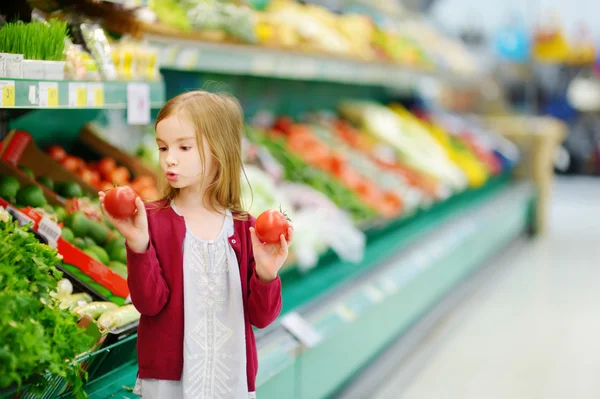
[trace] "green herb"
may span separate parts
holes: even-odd
[[[23,23],[22,21],[4,24],[0,30],[0,52],[16,54],[23,54],[24,58],[30,60],[36,60],[59,61],[64,60],[65,39],[67,35],[67,25],[65,21],[52,20],[49,22],[39,22]]]
[[[0,389],[16,384],[20,388],[26,384],[39,391],[43,389],[48,374],[66,379],[72,387],[76,398],[85,398],[86,394],[83,390],[83,380],[86,376],[79,363],[74,361],[75,357],[89,349],[93,339],[82,332],[77,326],[77,317],[59,309],[50,293],[57,290],[57,282],[62,276],[55,266],[59,261],[57,251],[40,242],[28,231],[27,227],[19,227],[16,222],[0,223],[0,315]]]

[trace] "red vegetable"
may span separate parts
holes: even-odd
[[[131,176],[130,173],[126,167],[122,166],[119,166],[111,172],[110,177],[110,181],[115,183],[118,185],[123,185],[129,182]]]
[[[67,155],[62,161],[61,163],[65,169],[69,170],[71,172],[77,172],[80,168],[81,164],[80,162],[80,158],[69,155]]]
[[[108,191],[104,200],[104,205],[107,212],[115,218],[120,219],[131,217],[136,212],[136,206],[135,201],[138,195],[129,187],[115,187]]]
[[[53,159],[58,162],[60,162],[64,160],[67,155],[65,150],[60,146],[56,145],[51,145],[47,150],[48,155]]]
[[[111,158],[106,157],[99,161],[96,168],[101,175],[103,179],[108,180],[110,180],[112,172],[116,169],[117,166],[115,161]]]
[[[276,243],[280,241],[280,236],[283,234],[287,239],[288,231],[290,225],[287,216],[281,212],[276,210],[267,210],[259,215],[256,221],[255,228],[257,236],[262,242],[269,243]]]

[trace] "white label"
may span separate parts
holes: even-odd
[[[87,89],[85,83],[69,83],[68,89],[69,93],[69,107],[87,107]]]
[[[146,125],[150,123],[150,85],[143,83],[129,83],[127,87],[127,120],[130,125]]]
[[[48,218],[47,217],[43,217],[39,224],[38,228],[38,232],[48,240],[50,246],[55,247],[57,246],[57,242],[61,235],[61,228],[55,223]]]
[[[39,85],[39,107],[55,107],[59,105],[58,98],[58,82],[39,82],[38,87]]]
[[[15,81],[0,81],[0,107],[15,107]]]
[[[321,341],[321,337],[308,322],[297,313],[292,311],[284,316],[281,321],[282,325],[299,341],[308,348],[313,348]]]
[[[6,209],[13,217],[13,218],[17,220],[20,226],[24,225],[29,224],[33,225],[34,220],[28,217],[28,216],[22,213],[18,210],[17,209],[7,205]]]

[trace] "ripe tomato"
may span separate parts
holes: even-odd
[[[135,213],[136,209],[135,201],[137,197],[136,193],[129,187],[115,187],[108,191],[104,200],[104,205],[107,212],[115,218],[122,219],[130,217]]]
[[[139,176],[132,181],[132,187],[137,187],[141,190],[148,187],[155,187],[155,180],[151,176],[143,175],[144,176]]]
[[[98,171],[101,175],[104,180],[110,181],[111,179],[111,174],[117,167],[116,162],[111,158],[106,157],[99,161],[96,167]]]
[[[71,172],[77,172],[80,168],[80,159],[76,157],[69,155],[67,155],[62,161],[61,163],[63,167]]]
[[[110,177],[110,181],[111,181],[118,185],[123,185],[129,182],[130,178],[130,173],[126,167],[122,166],[118,166],[117,168],[112,171]]]
[[[53,159],[58,162],[62,162],[65,158],[67,155],[65,150],[60,146],[56,145],[51,145],[47,150],[48,155]]]
[[[78,174],[83,181],[88,184],[95,187],[98,187],[100,183],[100,175],[97,171],[88,169],[89,168],[86,168],[79,171]]]
[[[276,243],[280,241],[280,237],[282,233],[287,238],[288,230],[290,226],[286,215],[276,210],[267,210],[259,215],[259,216],[256,220],[255,228],[257,236],[262,242],[269,243]]]

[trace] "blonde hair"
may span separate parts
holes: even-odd
[[[222,93],[216,94],[198,90],[185,93],[170,99],[159,112],[156,120],[155,127],[166,118],[183,112],[195,127],[198,146],[203,168],[206,164],[203,146],[204,138],[209,145],[216,169],[214,180],[208,185],[205,199],[207,208],[217,211],[221,209],[229,209],[237,219],[247,219],[247,213],[243,208],[241,202],[241,175],[244,171],[242,157],[243,111],[237,99],[230,95]],[[174,200],[179,194],[179,189],[171,187],[165,180],[162,200]]]

